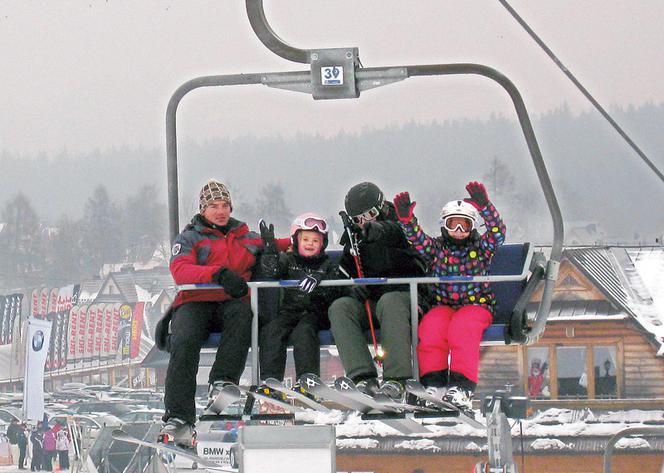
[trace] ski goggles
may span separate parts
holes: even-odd
[[[373,207],[358,215],[352,216],[350,217],[352,221],[356,224],[360,224],[364,221],[371,221],[376,219],[380,214],[380,208]]]
[[[456,215],[451,215],[453,216],[448,216],[443,219],[443,227],[450,232],[458,231],[465,232],[469,232],[473,230],[475,226],[474,220],[468,217]]]
[[[294,222],[300,229],[305,230],[313,230],[317,231],[321,233],[327,233],[328,228],[325,220],[313,217],[307,217],[299,221]]]

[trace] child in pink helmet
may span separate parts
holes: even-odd
[[[491,323],[496,302],[494,294],[488,282],[454,282],[433,285],[435,307],[425,314],[418,328],[419,343],[417,349],[421,382],[429,393],[444,399],[465,410],[471,410],[473,395],[478,379],[480,344],[484,331]],[[484,185],[478,182],[471,182],[465,187],[471,198],[449,202],[442,208],[440,219],[441,237],[431,237],[424,233],[413,213],[415,202],[411,202],[408,192],[399,193],[394,199],[400,224],[407,238],[416,250],[426,259],[431,276],[482,276],[487,274],[495,251],[505,240],[505,227],[499,214],[490,201]],[[478,230],[480,217],[484,220],[486,230],[481,236]]]
[[[284,376],[288,340],[292,342],[297,380],[305,373],[320,374],[320,352],[318,330],[329,328],[327,316],[327,308],[334,299],[340,295],[341,288],[317,286],[324,279],[338,279],[338,267],[325,252],[328,242],[328,226],[326,221],[315,213],[306,213],[296,217],[291,226],[292,249],[286,252],[278,252],[275,241],[273,226],[260,222],[261,237],[265,243],[265,249],[261,261],[262,274],[271,279],[300,281],[298,286],[283,287],[281,291],[278,315],[261,328],[260,337],[260,362],[262,379],[275,378],[282,381]]]

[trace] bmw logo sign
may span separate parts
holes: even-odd
[[[44,342],[44,335],[43,331],[39,330],[33,335],[32,340],[32,347],[34,351],[39,351],[43,348]]]

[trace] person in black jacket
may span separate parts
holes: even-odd
[[[328,225],[324,219],[313,213],[305,213],[295,218],[291,228],[292,251],[279,252],[275,243],[273,226],[260,222],[261,237],[265,243],[265,249],[261,259],[261,267],[263,278],[300,281],[298,286],[286,287],[281,290],[278,315],[261,328],[260,337],[260,355],[261,379],[275,378],[282,381],[284,376],[288,340],[292,341],[297,380],[305,373],[320,374],[320,352],[318,331],[330,327],[326,316],[328,308],[332,300],[341,294],[341,289],[334,287],[317,287],[323,279],[338,279],[338,267],[325,252],[328,242]]]
[[[41,471],[43,463],[43,448],[42,444],[43,436],[43,424],[40,420],[34,428],[33,428],[30,436],[30,440],[32,444],[32,452],[31,471]]]
[[[331,328],[347,376],[353,380],[359,389],[368,394],[374,394],[379,390],[393,399],[400,400],[404,395],[404,381],[412,376],[410,305],[408,286],[382,285],[359,286],[353,286],[349,294],[334,301],[329,310]],[[385,199],[381,190],[373,183],[363,182],[352,187],[345,197],[345,209],[352,222],[351,231],[358,240],[359,258],[364,277],[415,277],[424,275],[424,265],[419,256],[406,239],[399,225],[393,204]],[[381,344],[384,351],[383,372],[383,386],[379,385],[376,368],[372,359],[364,332],[369,329],[368,315],[364,306],[367,299],[371,308],[374,327],[381,328]],[[340,241],[344,248],[339,269],[342,277],[353,278],[358,277],[355,259],[351,253],[351,241],[346,232]]]

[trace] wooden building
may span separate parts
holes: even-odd
[[[647,405],[664,401],[664,313],[657,297],[657,281],[644,281],[638,267],[645,267],[649,275],[664,274],[664,249],[660,248],[593,248],[565,249],[545,333],[537,343],[529,346],[486,347],[482,349],[478,396],[512,384],[515,393],[530,395],[536,406],[553,402],[590,407],[596,405]],[[541,292],[533,295],[533,307],[541,296]],[[646,284],[653,284],[653,292]]]

